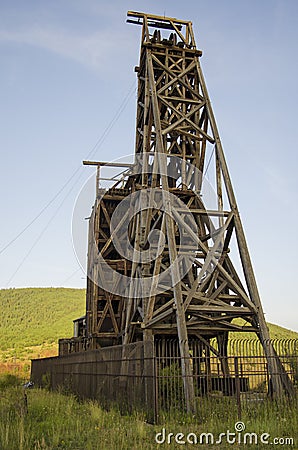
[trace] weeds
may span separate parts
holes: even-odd
[[[9,387],[16,386],[20,385],[21,381],[17,376],[9,373],[7,373],[0,376],[0,392]]]
[[[116,408],[106,411],[95,401],[79,401],[75,396],[36,388],[27,391],[28,403],[28,413],[22,406],[24,391],[22,387],[22,381],[11,377],[1,377],[0,408],[0,446],[1,450],[118,450],[145,450],[158,449],[163,446],[156,444],[155,437],[162,427],[173,433],[196,433],[211,432],[216,435],[229,429],[232,431],[237,418],[228,413],[232,409],[230,403],[234,399],[200,398],[200,419],[177,413],[176,417],[161,413],[159,419],[159,425],[148,425],[142,413],[134,413],[130,415],[121,415]],[[273,436],[293,436],[297,440],[296,430],[297,416],[296,404],[292,401],[282,405],[268,400],[258,404],[249,405],[243,411],[242,419],[248,429],[258,433],[266,432]],[[182,446],[173,442],[166,448],[177,449]],[[184,446],[184,448],[195,448],[195,446]],[[221,445],[220,448],[231,448],[231,446],[225,447]],[[213,446],[207,448],[219,448]]]

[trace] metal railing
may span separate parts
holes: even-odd
[[[149,420],[156,422],[163,414],[178,415],[185,412],[185,405],[178,340],[157,340],[154,345],[154,349],[144,347],[152,343],[139,342],[125,346],[118,346],[72,353],[64,356],[36,360],[32,360],[32,378],[37,384],[55,389],[59,387],[75,393],[79,396],[96,399],[104,406],[115,405],[123,411],[143,410]],[[255,407],[262,402],[270,401],[270,375],[268,369],[268,360],[265,356],[260,342],[256,340],[236,340],[229,341],[227,357],[221,358],[210,353],[210,348],[198,341],[190,341],[190,353],[198,414],[224,409],[224,413],[241,416],[242,409]],[[298,340],[284,340],[271,341],[297,393],[298,381]],[[216,350],[216,341],[211,346]],[[148,358],[147,354],[156,355]]]

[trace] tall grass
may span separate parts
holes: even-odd
[[[12,375],[1,375],[0,380],[0,450],[62,449],[103,450],[107,449],[120,450],[155,448],[149,446],[154,440],[154,434],[151,426],[146,423],[142,414],[137,414],[129,416],[123,416],[115,409],[108,411],[103,410],[97,402],[89,400],[79,401],[74,395],[67,395],[61,392],[50,392],[46,390],[36,388],[24,391],[21,380]]]
[[[64,449],[77,450],[135,450],[156,449],[162,447],[177,449],[182,446],[172,441],[171,444],[158,445],[155,441],[156,434],[165,428],[167,433],[198,433],[210,432],[216,435],[227,430],[234,431],[234,425],[238,418],[228,414],[227,409],[229,405],[223,401],[216,405],[208,403],[208,399],[203,399],[200,405],[201,410],[200,419],[179,414],[175,417],[160,414],[160,425],[151,425],[146,422],[144,416],[140,413],[129,415],[122,415],[115,409],[106,412],[96,401],[79,401],[74,395],[66,395],[61,392],[49,392],[45,390],[35,388],[27,391],[27,404],[24,397],[24,390],[21,385],[21,381],[14,377],[0,377],[0,450],[7,450]],[[297,448],[298,439],[297,434],[297,411],[295,403],[281,404],[265,402],[246,408],[243,412],[242,420],[246,426],[246,430],[257,433],[268,433],[274,437],[293,437],[296,441],[296,445],[291,448]],[[220,447],[211,445],[206,446],[200,445],[200,448],[262,448],[261,445],[245,447],[220,444]],[[184,448],[196,448],[195,445],[185,445]]]

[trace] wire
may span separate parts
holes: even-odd
[[[124,99],[121,103],[116,113],[106,128],[101,136],[93,147],[88,154],[86,158],[90,158],[98,148],[102,145],[109,133],[112,128],[117,121],[127,105],[132,95],[136,90],[134,87],[135,83],[133,83]],[[7,282],[6,287],[11,282],[22,266],[30,255],[34,248],[40,240],[58,213],[67,198],[83,174],[81,173],[65,196],[60,204],[46,225],[22,260],[16,269]],[[13,239],[0,251],[0,255],[2,253],[26,231],[42,214],[56,199],[76,175],[83,166],[79,166],[67,181],[62,187],[48,203],[30,223]]]
[[[95,152],[98,148],[98,146],[101,146],[104,141],[115,124],[121,115],[128,103],[133,93],[135,93],[137,88],[135,86],[135,80],[130,87],[128,92],[121,103],[117,111],[110,122],[105,129],[103,133],[94,146],[88,154],[86,158],[87,159],[91,157]]]
[[[0,254],[1,254],[12,244],[35,222],[43,213],[56,199],[66,187],[74,177],[81,168],[82,167],[80,167],[76,169],[76,170],[63,186],[59,190],[54,196],[42,209],[23,229],[21,232],[20,232],[10,241],[0,250]]]
[[[80,266],[79,268],[75,270],[72,274],[65,279],[60,285],[63,286],[75,275],[80,271],[82,271],[82,269]]]
[[[111,130],[117,121],[127,105],[132,95],[136,91],[135,82],[131,85],[127,94],[124,98],[115,114],[110,122],[105,129],[103,133],[100,137],[87,155],[86,159],[90,158],[95,152],[101,146]],[[65,183],[58,191],[54,196],[41,210],[19,233],[0,250],[0,255],[28,230],[59,196],[68,185],[71,181],[82,168],[80,165],[73,173]],[[80,177],[76,180],[78,181]]]
[[[29,250],[19,264],[14,272],[11,276],[6,284],[6,288],[9,285],[17,273],[29,256],[48,228],[54,219],[57,215],[59,211],[62,207],[64,203],[68,196],[75,186],[77,182],[75,182],[67,193],[64,197],[62,201],[41,232],[38,236],[37,238],[31,246]]]
[[[203,176],[205,177],[207,172],[208,171],[211,160],[214,153],[215,147],[215,145],[214,145],[211,153],[206,167],[205,172]]]

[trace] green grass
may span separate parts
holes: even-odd
[[[171,432],[175,434],[180,432],[186,435],[191,432],[197,435],[208,432],[213,433],[216,438],[219,434],[228,430],[234,433],[234,425],[237,420],[235,413],[235,408],[230,408],[229,403],[234,399],[226,399],[214,405],[214,399],[201,398],[199,402],[200,419],[184,416],[177,414],[175,418],[160,414],[160,422],[157,426],[146,423],[144,416],[140,413],[129,415],[122,415],[115,409],[106,412],[97,401],[79,401],[75,396],[66,395],[61,392],[50,392],[40,389],[34,389],[27,391],[27,406],[24,400],[24,392],[21,386],[21,380],[1,376],[0,381],[0,450],[33,450],[37,449],[54,450],[58,449],[81,450],[142,450],[164,448],[178,449],[182,446],[174,442],[170,444],[156,445],[155,437],[164,427],[167,434]],[[246,431],[260,434],[269,433],[272,437],[293,437],[297,445],[297,410],[294,404],[290,403],[278,405],[272,402],[264,402],[244,409],[242,419],[246,426]],[[231,444],[223,443],[219,446],[211,445],[186,445],[181,448],[231,448]],[[268,448],[268,446],[236,446],[232,448]]]
[[[0,450],[66,449],[77,450],[134,450],[157,449],[162,447],[177,449],[182,446],[174,443],[161,445],[155,444],[155,435],[165,427],[167,433],[200,433],[211,432],[215,435],[228,430],[234,431],[234,424],[237,420],[235,405],[229,404],[235,399],[215,399],[199,398],[198,406],[199,412],[197,419],[182,415],[177,411],[171,411],[171,415],[160,413],[160,425],[149,425],[140,412],[130,415],[121,415],[117,409],[111,409],[108,413],[95,401],[79,401],[75,396],[33,388],[27,392],[27,408],[24,402],[24,393],[21,380],[11,373],[0,377]],[[5,361],[27,364],[27,377],[30,358],[48,356],[57,350],[57,342],[59,338],[73,336],[73,320],[85,313],[85,291],[76,289],[50,288],[31,288],[29,289],[18,289],[0,290],[1,321],[0,326],[0,357]],[[275,437],[294,437],[297,446],[297,410],[294,404],[279,405],[266,401],[258,404],[244,406],[242,419],[246,426],[247,431],[258,433],[266,432]],[[281,327],[269,324],[271,338],[286,339],[297,338],[298,334]],[[233,337],[252,338],[251,334],[234,333]],[[231,445],[221,444],[220,448],[231,448]],[[196,445],[185,445],[184,448],[195,448]],[[252,444],[249,448],[263,448]],[[207,445],[211,449],[219,446]],[[247,448],[233,445],[234,448]]]
[[[60,288],[25,288],[23,289],[14,289],[0,290],[0,307],[1,311],[0,334],[0,349],[5,350],[9,348],[21,348],[55,342],[61,337],[71,337],[73,333],[73,325],[72,320],[84,314],[85,306],[85,290]]]
[[[268,326],[271,339],[298,339],[298,332],[293,331],[277,325],[275,324],[267,323]],[[252,339],[256,338],[255,334],[254,333],[244,332],[234,332],[230,333],[230,339]],[[234,319],[233,323],[235,323],[242,326],[246,324],[245,323],[243,319]]]

